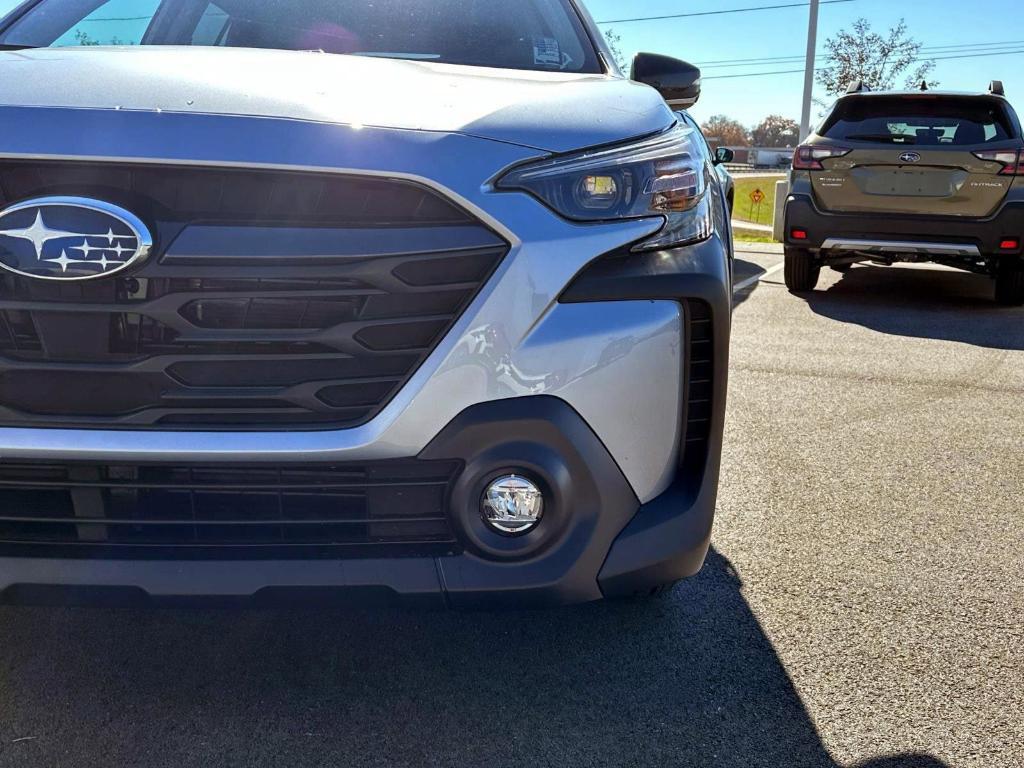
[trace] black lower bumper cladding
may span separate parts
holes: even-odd
[[[983,219],[966,219],[962,217],[870,214],[835,214],[821,211],[810,197],[803,195],[793,195],[787,200],[785,227],[787,242],[802,248],[818,249],[830,238],[843,238],[877,240],[945,242],[976,245],[983,256],[1003,253],[1000,248],[1001,241],[1008,236],[1019,238],[1024,231],[1024,201],[1008,201],[993,216]],[[793,228],[803,229],[808,237],[794,241],[790,235]]]
[[[404,522],[393,512],[377,521],[358,503],[350,512],[354,526],[335,518],[310,533],[309,512],[298,534],[347,536],[343,543],[301,542],[306,557],[297,557],[293,545],[252,540],[257,536],[270,536],[271,527],[300,528],[289,516],[263,521],[257,530],[226,531],[236,520],[224,518],[217,526],[213,509],[201,507],[194,535],[176,506],[158,527],[129,518],[61,517],[49,533],[54,538],[86,533],[75,543],[10,540],[33,525],[35,518],[10,513],[0,572],[0,594],[4,602],[94,601],[174,603],[192,599],[230,603],[294,603],[316,598],[345,603],[358,593],[375,598],[418,598],[452,605],[584,602],[602,597],[596,577],[616,536],[636,514],[639,504],[624,476],[599,440],[576,412],[557,398],[535,397],[479,405],[458,416],[416,459],[400,463],[405,476],[415,473],[408,467],[422,465],[421,480],[457,463],[464,468],[444,487],[444,510],[417,508],[416,503],[432,504],[418,489],[407,499],[418,514]],[[507,472],[523,472],[538,480],[546,493],[545,522],[535,534],[515,539],[501,537],[480,524],[479,501],[488,481]],[[437,513],[450,520],[443,528],[432,528],[436,541],[403,549],[402,539],[414,526],[429,526]],[[195,469],[187,493],[203,495],[211,489],[197,489],[207,472],[222,477],[224,469]],[[334,466],[334,476],[365,475],[366,467]],[[87,540],[105,527],[114,540]],[[25,478],[18,483],[35,487],[50,480]],[[96,487],[76,485],[69,495],[92,492]],[[128,548],[126,557],[111,551],[115,546]],[[104,473],[102,482],[125,488]],[[137,492],[142,481],[132,480],[130,492]],[[377,551],[372,538],[390,550]],[[13,470],[7,469],[6,481],[13,484]],[[363,540],[354,543],[352,527]]]

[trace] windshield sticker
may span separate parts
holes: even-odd
[[[542,37],[536,37],[533,44],[534,52],[534,61],[535,65],[561,69],[563,65],[563,59],[560,45],[557,39]]]

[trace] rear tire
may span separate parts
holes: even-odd
[[[1005,306],[1019,306],[1024,305],[1024,261],[1018,258],[1003,258],[998,264],[995,282],[995,298],[998,303]]]
[[[791,293],[803,293],[813,291],[816,286],[820,276],[821,266],[814,262],[811,252],[804,249],[786,247],[784,254],[784,276],[786,286]]]

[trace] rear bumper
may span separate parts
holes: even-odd
[[[884,241],[901,241],[919,243],[954,243],[974,246],[982,256],[1011,253],[999,250],[1000,241],[1007,236],[1021,237],[1024,232],[1024,201],[1007,201],[994,216],[984,219],[966,219],[954,217],[929,217],[902,215],[868,214],[835,214],[821,211],[808,195],[796,194],[787,198],[785,218],[786,243],[804,248],[821,249],[829,239],[842,239]],[[805,230],[808,238],[799,240],[792,239],[791,232],[794,227]]]

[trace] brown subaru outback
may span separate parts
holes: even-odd
[[[1021,255],[1024,236],[1024,144],[1019,120],[997,81],[985,95],[932,92],[871,92],[857,83],[838,101],[820,127],[795,153],[790,192],[785,209],[785,282],[796,293],[814,290],[824,265],[844,272],[856,263],[934,262],[994,277],[996,301],[1009,305],[1024,304],[1024,262]]]

